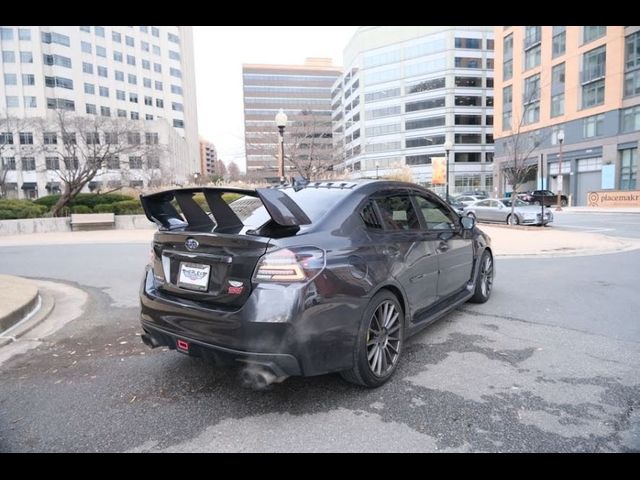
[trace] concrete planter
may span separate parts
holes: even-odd
[[[5,220],[0,220],[0,236],[40,233],[59,232],[71,232],[70,217],[59,217],[57,218],[44,218]],[[145,215],[115,215],[115,229],[122,230],[146,229],[153,228],[154,224],[147,219]]]

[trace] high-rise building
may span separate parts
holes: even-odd
[[[142,129],[150,135],[149,140],[165,147],[158,161],[141,162],[139,157],[116,159],[86,187],[94,190],[97,184],[125,177],[130,186],[145,187],[150,181],[149,169],[162,170],[163,179],[178,184],[189,182],[200,168],[194,70],[192,28],[183,26],[1,26],[0,31],[0,118],[53,118],[57,108],[77,115],[113,117],[139,120]],[[33,127],[25,127],[23,132],[2,132],[4,140],[11,141],[2,151],[7,197],[32,198],[57,191],[61,183],[54,170],[54,164],[40,146],[48,143]]]
[[[305,174],[312,168],[326,169],[333,164],[331,133],[331,87],[341,72],[340,68],[332,65],[331,59],[321,58],[308,58],[303,65],[267,65],[247,64],[243,65],[244,110],[245,128],[245,147],[248,175],[266,178],[277,176],[278,142],[278,130],[274,119],[280,108],[287,114],[288,120],[284,135],[285,153],[285,174],[296,170]]]
[[[217,152],[214,144],[202,138],[201,138],[199,143],[200,147],[200,171],[202,175],[209,177],[216,174],[216,170]]]
[[[334,145],[341,160],[336,169],[347,169],[355,176],[384,176],[400,168],[410,168],[414,182],[432,187],[432,157],[446,157],[445,145],[449,144],[449,192],[492,188],[493,132],[493,26],[366,26],[358,29],[344,51],[344,74],[335,82],[332,97]],[[444,187],[434,187],[435,191],[444,192]]]
[[[499,26],[495,28],[496,48],[496,155],[495,176],[498,193],[507,193],[512,190],[506,170],[513,167],[516,149],[511,148],[517,143],[527,150],[521,164],[531,164],[530,175],[519,191],[542,188],[568,195],[573,205],[588,205],[588,192],[604,190],[638,190],[638,141],[640,137],[640,26]]]

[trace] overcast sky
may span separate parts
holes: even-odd
[[[289,64],[303,64],[306,57],[331,57],[334,65],[342,65],[342,51],[358,27],[352,26],[213,26],[205,27],[194,26],[195,68],[199,134],[216,145],[219,158],[228,163],[235,160],[241,169],[245,169],[244,150],[242,85],[242,63]]]

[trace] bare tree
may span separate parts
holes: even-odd
[[[40,126],[43,135],[47,132],[51,139],[55,138],[55,145],[46,145],[46,140],[44,147],[49,155],[58,157],[58,162],[47,167],[55,172],[63,184],[61,197],[52,209],[52,215],[57,216],[63,208],[69,204],[88,183],[101,174],[110,166],[112,161],[122,155],[133,155],[134,164],[129,167],[144,170],[144,161],[160,157],[162,149],[156,140],[148,140],[142,122],[118,117],[107,117],[94,115],[81,116],[62,110],[57,110],[54,117],[41,121]]]
[[[331,133],[331,117],[322,116],[310,109],[304,109],[294,116],[285,130],[284,139],[285,162],[289,163],[297,173],[306,178],[321,175],[325,172],[332,169],[334,161]],[[274,125],[274,130],[269,132],[252,133],[252,141],[247,143],[247,148],[257,154],[272,156],[277,161],[279,153],[278,134]]]
[[[235,181],[239,179],[240,175],[240,170],[238,166],[235,162],[232,161],[229,165],[227,169],[228,174],[229,178],[231,181]]]
[[[11,116],[5,111],[0,111],[0,198],[5,198],[7,194],[6,186],[6,182],[9,170],[17,168],[3,157],[7,152],[14,151],[14,145],[18,143],[16,139],[20,132],[25,130],[31,125],[32,120],[28,118],[22,118]]]
[[[539,148],[544,138],[539,134],[535,135],[527,131],[523,133],[523,128],[527,123],[528,115],[532,113],[540,96],[540,86],[539,82],[526,90],[523,96],[523,106],[519,116],[516,109],[512,111],[512,121],[517,120],[516,126],[512,129],[510,134],[504,141],[503,146],[506,159],[502,164],[502,170],[507,180],[512,187],[510,223],[514,223],[515,216],[514,211],[519,188],[527,182],[538,165],[530,161],[530,156]]]

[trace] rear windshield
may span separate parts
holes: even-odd
[[[308,216],[312,223],[317,223],[324,215],[330,209],[346,196],[351,191],[350,189],[328,188],[304,188],[296,192],[293,188],[282,189],[304,212]],[[232,208],[247,227],[255,229],[262,226],[271,218],[259,199],[246,196],[230,203],[230,207]]]

